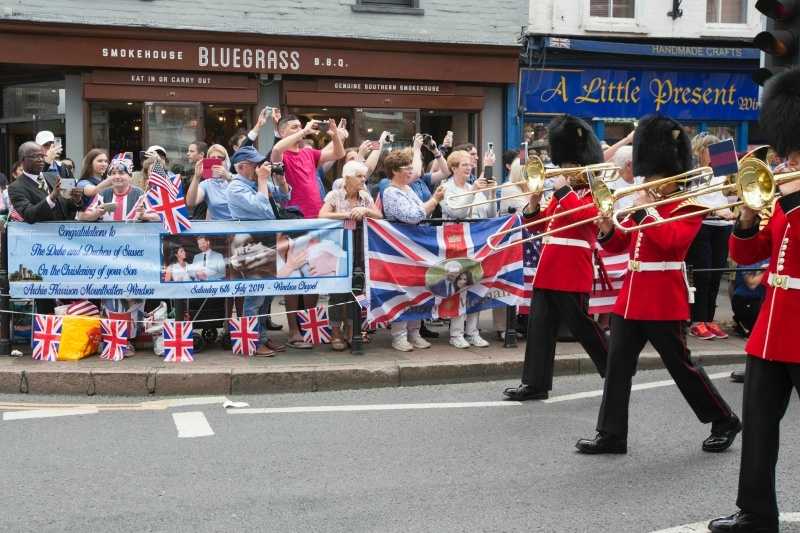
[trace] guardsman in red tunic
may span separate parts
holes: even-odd
[[[529,317],[528,334],[521,386],[504,390],[505,395],[514,400],[547,399],[552,386],[555,352],[558,334],[562,319],[589,355],[601,376],[605,375],[608,348],[604,330],[588,313],[589,294],[594,280],[593,253],[596,240],[593,226],[588,223],[544,238],[533,286]],[[603,150],[592,129],[583,121],[569,115],[561,115],[548,124],[548,139],[553,163],[565,168],[604,163]],[[590,206],[578,211],[532,228],[538,230],[556,230],[578,221],[595,217],[598,213],[585,179],[582,187],[573,189],[573,177],[561,175],[554,182],[552,199],[543,213],[539,207],[542,194],[532,194],[522,214],[526,223],[581,206]]]
[[[742,208],[730,240],[731,257],[739,264],[751,264],[769,258],[770,262],[762,281],[767,287],[766,297],[745,349],[748,355],[746,364],[743,409],[744,428],[737,503],[741,511],[728,517],[713,520],[708,528],[715,533],[761,532],[770,533],[779,531],[779,516],[775,486],[775,476],[779,450],[779,428],[794,389],[800,394],[800,354],[797,316],[800,309],[800,180],[793,180],[779,186],[781,195],[766,226],[759,230],[759,214],[746,207]],[[789,172],[800,170],[800,69],[793,68],[771,79],[764,88],[760,108],[759,122],[768,142],[780,157],[788,157]]]
[[[693,362],[686,341],[690,290],[683,260],[690,244],[700,228],[704,214],[641,229],[636,227],[705,209],[696,199],[676,196],[675,201],[647,208],[658,197],[669,196],[677,191],[678,185],[672,182],[656,191],[650,190],[636,197],[633,207],[641,207],[620,224],[629,231],[616,230],[609,218],[599,221],[601,247],[612,253],[630,252],[628,270],[611,316],[611,337],[603,398],[598,419],[596,439],[580,439],[575,446],[582,452],[591,454],[608,453],[627,454],[627,442],[630,394],[638,357],[648,341],[652,344],[684,397],[702,423],[712,423],[711,435],[703,443],[703,451],[720,452],[730,447],[741,428],[740,421],[709,379],[703,368]],[[681,124],[666,116],[651,115],[641,119],[633,137],[633,169],[635,175],[645,176],[644,182],[681,174],[691,169],[692,158],[689,138]]]

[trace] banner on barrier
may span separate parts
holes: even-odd
[[[367,289],[370,300],[369,320],[382,322],[454,317],[500,306],[519,305],[522,301],[524,292],[522,246],[513,246],[501,251],[493,251],[486,242],[495,232],[519,226],[519,217],[515,215],[499,219],[468,223],[455,223],[437,227],[405,225],[370,219],[366,220],[365,246]],[[491,243],[497,246],[518,240],[521,234],[517,231],[507,235],[501,241]]]
[[[315,219],[307,220],[193,222],[192,231],[172,236],[157,223],[76,222],[27,224],[13,221],[8,224],[10,294],[12,298],[95,298],[99,299],[188,298],[294,294],[319,294],[348,292],[352,285],[352,244],[349,231],[344,231],[342,221]]]

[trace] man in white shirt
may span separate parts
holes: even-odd
[[[207,236],[203,235],[197,235],[197,242],[200,252],[195,255],[193,259],[190,271],[190,277],[197,280],[215,280],[222,279],[226,272],[225,265],[225,261],[221,253],[215,251],[210,248],[210,242]]]

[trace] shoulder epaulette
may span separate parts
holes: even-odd
[[[672,209],[670,213],[671,215],[680,210],[687,207],[696,208],[699,210],[708,209],[708,206],[699,201],[696,197],[689,197]]]

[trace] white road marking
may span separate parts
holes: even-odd
[[[553,397],[546,400],[542,400],[543,403],[553,403],[602,396],[604,390],[598,390]],[[632,391],[644,390],[669,386],[675,385],[674,380],[667,380],[654,382],[635,385],[632,387]],[[707,376],[712,380],[730,376],[730,372],[726,372],[722,373],[710,374]]]
[[[206,396],[204,397],[195,397],[169,400],[169,407],[174,407],[199,405],[221,404],[229,400],[224,396]]]
[[[22,411],[10,412],[3,413],[3,421],[24,419],[45,418],[78,415],[97,414],[99,410],[95,409],[46,409]]]
[[[184,412],[172,414],[175,424],[178,430],[178,438],[191,438],[215,435],[203,413],[199,412]]]
[[[695,533],[697,532],[708,533],[708,523],[716,517],[713,517],[706,521],[683,525],[656,531],[650,533]],[[800,513],[795,512],[791,513],[781,513],[780,518],[780,523],[784,524],[789,523],[800,523]]]
[[[228,414],[266,414],[289,413],[322,412],[361,411],[396,410],[425,409],[467,408],[482,407],[507,407],[520,406],[522,403],[509,401],[494,401],[490,402],[439,403],[411,404],[391,404],[324,406],[288,407],[280,408],[257,408],[230,410],[227,411]]]

